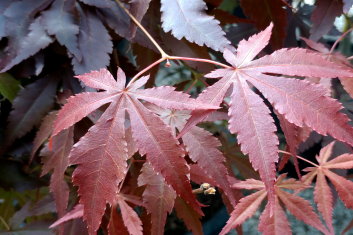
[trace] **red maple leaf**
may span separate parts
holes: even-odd
[[[288,76],[331,78],[337,77],[352,76],[352,72],[348,71],[337,65],[326,60],[319,54],[300,48],[284,49],[278,50],[271,54],[258,59],[253,60],[262,49],[267,45],[271,35],[272,23],[268,28],[258,34],[254,35],[247,40],[242,40],[239,44],[236,55],[225,49],[224,57],[233,67],[226,69],[218,69],[205,76],[209,78],[222,78],[217,82],[202,92],[197,100],[214,105],[219,105],[229,90],[231,91],[229,113],[229,130],[237,135],[237,139],[240,144],[243,153],[248,154],[254,169],[259,171],[261,178],[265,184],[269,194],[270,204],[274,203],[275,164],[278,160],[278,139],[275,133],[276,129],[270,110],[265,104],[260,96],[252,89],[256,87],[273,106],[278,113],[284,116],[287,121],[301,127],[306,126],[323,135],[329,134],[339,140],[353,145],[353,128],[347,123],[348,119],[344,114],[339,112],[342,107],[337,101],[327,96],[326,90],[320,86],[298,79],[289,78]],[[184,134],[193,126],[204,119],[211,111],[195,111],[179,136]],[[281,74],[287,77],[279,76]]]
[[[200,109],[213,109],[218,107],[212,105],[208,105],[192,99],[186,94],[174,91],[174,87],[159,87],[148,89],[138,89],[147,82],[148,76],[141,78],[125,87],[126,78],[122,70],[118,69],[117,82],[106,69],[99,70],[76,77],[88,86],[105,91],[101,92],[88,92],[79,94],[68,99],[68,103],[60,110],[54,128],[53,137],[61,131],[71,126],[104,104],[111,103],[96,123],[74,146],[70,154],[70,165],[78,165],[73,174],[73,183],[79,187],[80,203],[84,205],[84,218],[87,222],[90,234],[94,234],[98,228],[107,203],[112,205],[115,200],[119,185],[124,178],[127,171],[128,150],[127,146],[125,120],[127,111],[131,124],[132,136],[141,155],[145,155],[155,171],[161,174],[169,185],[200,214],[202,213],[192,191],[188,176],[189,169],[183,156],[184,152],[171,130],[161,119],[146,108],[140,100],[144,100],[164,108],[193,110]]]

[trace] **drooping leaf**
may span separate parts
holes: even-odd
[[[164,234],[164,227],[166,222],[167,214],[171,212],[174,206],[174,202],[176,197],[176,193],[170,186],[166,184],[162,176],[161,175],[157,175],[149,163],[145,163],[142,169],[142,173],[139,175],[138,182],[138,186],[146,185],[143,195],[144,204],[148,211],[151,215],[151,224],[152,222],[151,234],[162,235]]]
[[[42,78],[31,84],[27,86],[19,92],[17,97],[13,100],[13,109],[10,114],[9,118],[9,122],[6,133],[6,140],[4,144],[5,145],[11,144],[15,139],[23,136],[41,121],[42,117],[47,113],[53,104],[58,80],[53,76],[52,78],[46,77]]]
[[[81,74],[86,73],[92,70],[96,70],[104,67],[108,65],[110,60],[109,55],[112,51],[112,45],[111,38],[107,30],[99,18],[95,14],[90,11],[86,11],[80,10],[80,17],[79,30],[78,41],[79,49],[82,55],[82,59],[75,57],[72,58],[72,63],[74,67],[75,74]]]
[[[76,164],[80,165],[75,170],[73,174],[73,181],[75,185],[79,186],[78,192],[80,196],[80,203],[84,205],[84,219],[87,221],[89,233],[94,235],[99,227],[101,219],[105,210],[106,203],[113,204],[117,193],[119,184],[124,178],[127,171],[127,144],[124,138],[124,131],[125,111],[122,107],[124,101],[121,97],[111,105],[101,117],[98,121],[80,141],[76,143],[70,154],[70,164]]]
[[[42,172],[42,176],[53,170],[53,174],[51,175],[50,186],[50,191],[53,193],[56,205],[58,216],[61,217],[65,214],[67,206],[69,199],[69,189],[67,184],[64,178],[66,169],[69,164],[69,154],[73,145],[73,128],[70,128],[53,137],[52,142],[52,151],[50,151],[44,160],[43,168]]]
[[[32,147],[30,162],[33,160],[35,154],[40,147],[50,136],[53,129],[53,125],[55,118],[56,120],[57,112],[55,111],[51,112],[47,115],[47,116],[43,118],[42,123],[39,129],[33,142],[33,149]]]
[[[342,10],[343,6],[342,0],[318,0],[317,3],[316,7],[312,14],[311,18],[313,25],[310,31],[311,35],[310,34],[310,39],[316,41],[321,38],[324,34],[328,33],[332,26],[336,17],[342,14]]]
[[[7,99],[12,102],[15,97],[20,89],[20,85],[19,81],[18,81],[9,74],[7,73],[0,73],[0,94]]]
[[[50,35],[54,35],[60,44],[66,47],[69,53],[77,58],[78,62],[82,60],[82,55],[78,48],[78,40],[79,28],[76,22],[74,14],[73,15],[75,1],[56,0],[51,6],[50,9],[42,13],[42,22],[41,22],[45,29]]]
[[[165,32],[172,31],[172,34],[178,39],[184,37],[191,42],[194,42],[199,45],[205,45],[215,50],[223,51],[227,47],[229,46],[229,41],[225,37],[225,33],[219,25],[219,21],[215,20],[213,16],[209,16],[204,12],[206,9],[206,5],[203,0],[195,0],[191,2],[184,0],[161,0],[162,26]]]

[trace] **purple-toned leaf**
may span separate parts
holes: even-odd
[[[82,55],[82,60],[80,60],[75,57],[72,58],[72,63],[74,67],[74,71],[78,74],[81,74],[89,72],[92,70],[96,70],[106,66],[109,64],[110,59],[109,55],[112,51],[112,44],[111,39],[108,32],[105,27],[101,21],[96,15],[89,11],[80,11],[80,22],[79,27],[80,31],[78,37],[78,41],[79,49]]]
[[[124,224],[131,235],[142,235],[142,223],[138,215],[122,198],[121,198],[119,196],[117,201],[120,208]]]
[[[183,220],[186,226],[189,230],[191,230],[194,235],[203,235],[202,229],[202,225],[200,221],[200,216],[189,204],[179,197],[177,197],[175,201],[175,210],[178,217]]]
[[[316,7],[312,14],[311,19],[311,20],[313,24],[310,31],[310,39],[314,41],[318,40],[332,28],[334,21],[336,17],[342,14],[342,10],[343,6],[342,0],[318,0],[317,3]]]
[[[70,220],[83,217],[84,209],[82,204],[77,204],[70,212],[66,213],[67,214],[56,221],[56,222],[49,226],[51,227],[48,228],[53,228],[61,224]]]

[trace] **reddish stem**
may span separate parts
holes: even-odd
[[[316,167],[320,167],[320,166],[302,157],[298,155],[294,155],[288,152],[282,150],[278,150],[278,152],[293,156],[304,161],[305,161],[310,164]]]
[[[232,67],[222,63],[216,61],[205,59],[198,58],[186,57],[173,56],[169,56],[168,59],[173,60],[179,60],[192,61],[208,63],[216,65],[224,68],[231,69],[232,69]]]
[[[343,33],[335,42],[331,48],[329,54],[333,54],[332,53],[336,47],[339,42],[349,33],[353,30],[353,28],[350,28],[350,29]]]

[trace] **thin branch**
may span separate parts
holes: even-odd
[[[0,220],[8,232],[9,231],[12,229],[10,227],[3,218],[4,217],[0,216]]]
[[[293,156],[306,162],[316,167],[320,167],[320,166],[312,162],[311,161],[304,158],[298,155],[293,155],[292,153],[281,150],[278,150],[279,153],[281,153]]]
[[[339,42],[349,33],[353,30],[353,28],[350,28],[350,29],[343,33],[335,42],[331,48],[329,54],[333,54],[332,53],[336,47]]]
[[[140,29],[149,39],[154,45],[158,50],[163,58],[168,57],[168,55],[159,45],[155,40],[148,32],[140,23],[129,11],[120,1],[121,0],[115,0],[119,6],[123,9],[130,18]]]
[[[163,57],[158,60],[154,62],[142,70],[134,76],[128,84],[127,87],[128,87],[135,81],[143,74],[155,66],[159,64],[168,58],[164,57]]]
[[[232,67],[227,65],[216,61],[205,59],[198,58],[186,57],[172,56],[168,56],[168,58],[166,59],[173,60],[179,60],[192,61],[208,63],[216,65],[224,68],[230,69],[234,68]]]

